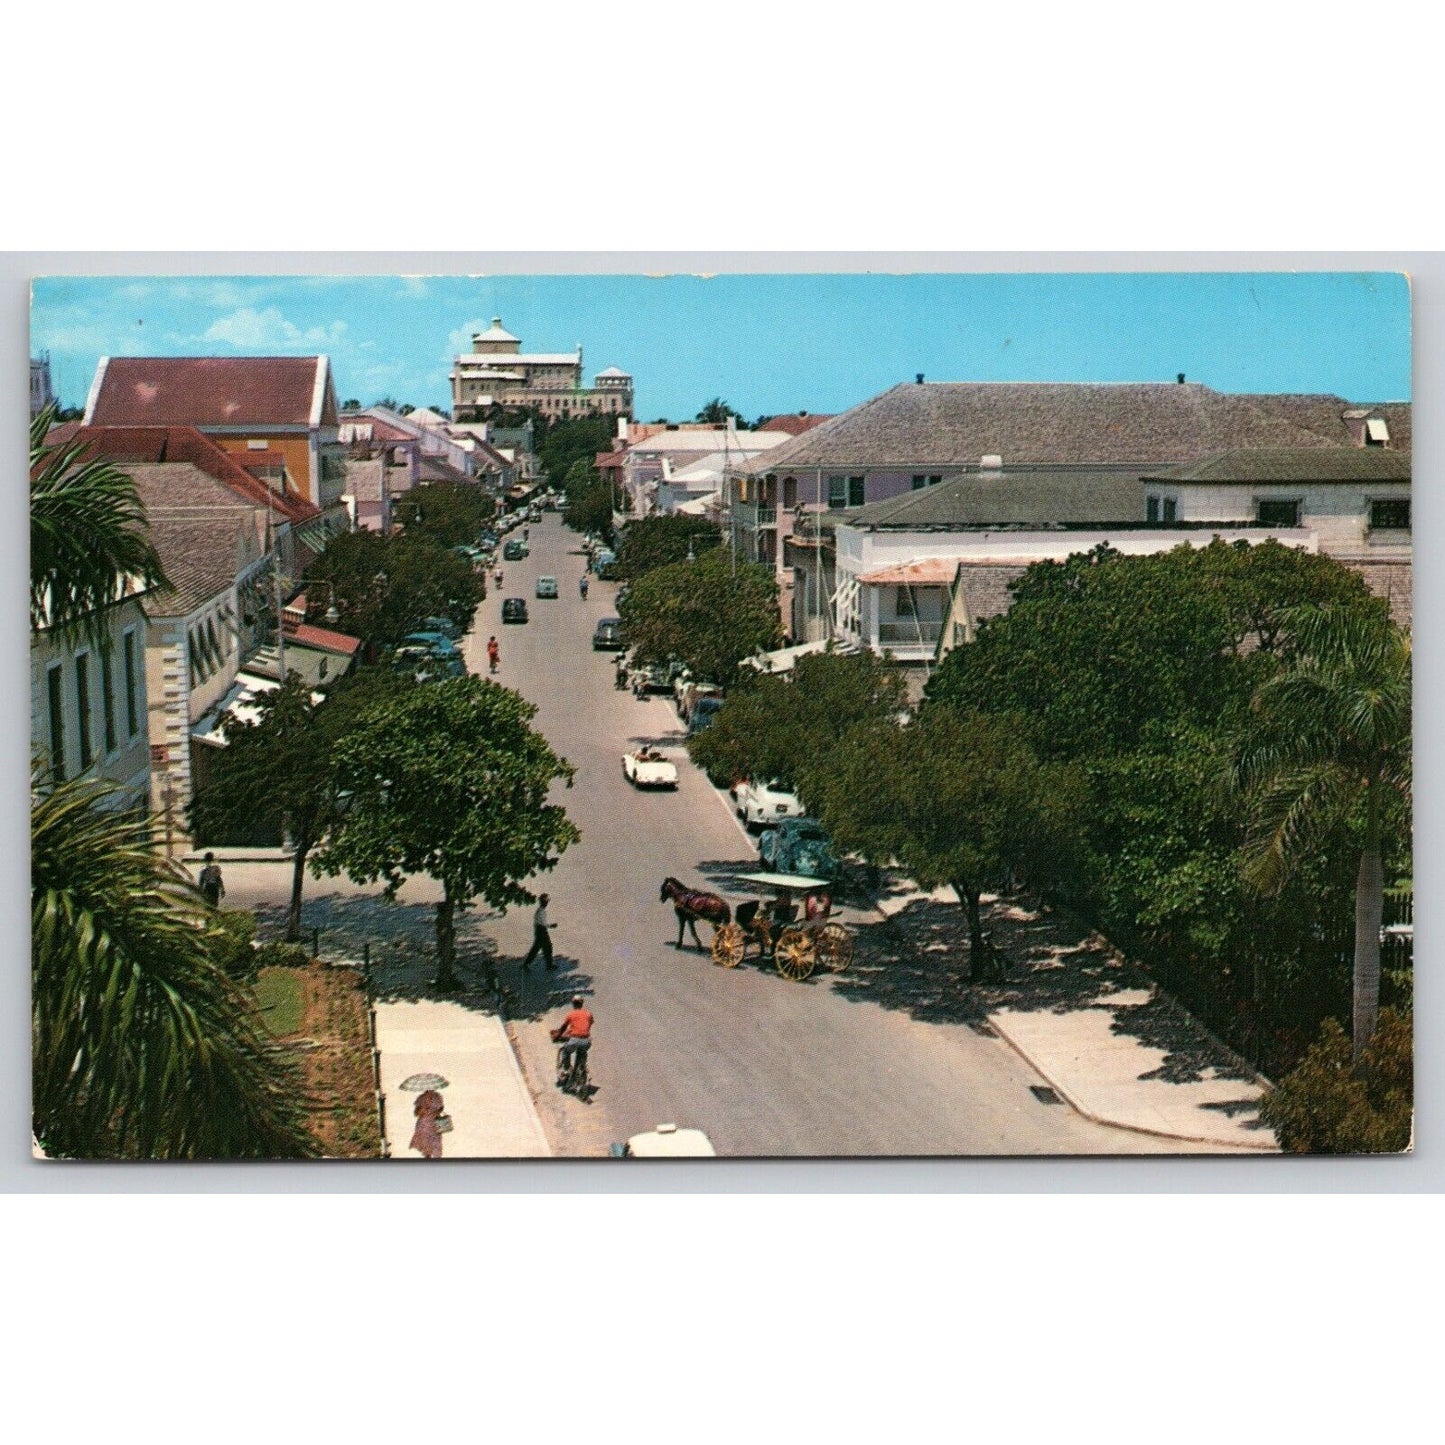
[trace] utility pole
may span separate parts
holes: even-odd
[[[173,820],[173,804],[174,798],[173,777],[168,763],[163,782],[163,811],[165,831],[165,853],[167,861],[171,861],[173,857],[173,841],[174,837]]]

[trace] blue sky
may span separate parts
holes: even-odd
[[[530,352],[565,351],[583,343],[586,378],[615,365],[634,375],[638,418],[689,419],[707,400],[720,395],[750,419],[764,413],[841,411],[921,372],[930,380],[1173,381],[1178,372],[1220,390],[1333,392],[1354,401],[1406,400],[1411,396],[1409,290],[1405,277],[1387,273],[873,274],[479,276],[55,277],[37,279],[32,294],[32,350],[48,350],[63,403],[81,406],[101,355],[330,354],[340,397],[449,406],[449,361],[497,314]]]

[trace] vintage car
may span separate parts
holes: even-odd
[[[723,705],[721,697],[705,696],[696,700],[689,714],[686,730],[686,737],[693,737],[712,725]]]
[[[805,816],[781,819],[776,827],[763,835],[759,850],[762,861],[779,874],[803,874],[834,883],[839,875],[839,865],[828,835],[816,820]]]
[[[592,639],[592,647],[594,651],[622,651],[624,647],[621,636],[621,623],[618,617],[604,617],[597,622]]]
[[[529,548],[525,542],[517,539],[510,539],[503,545],[503,561],[510,561],[521,560],[529,556]]]
[[[501,615],[501,619],[504,624],[523,624],[528,622],[528,610],[526,600],[518,597],[510,597],[503,600]]]
[[[415,647],[425,648],[440,657],[449,657],[458,653],[458,648],[453,640],[440,631],[418,631],[407,635],[403,640],[401,645],[408,648]]]
[[[668,668],[656,665],[649,665],[633,669],[630,675],[630,684],[635,696],[640,697],[649,694],[667,693],[671,691],[671,674]]]
[[[675,678],[673,684],[674,699],[680,716],[684,722],[690,721],[692,713],[698,701],[703,698],[721,699],[724,691],[720,685],[705,681],[697,681],[685,672],[680,672]]]
[[[454,642],[458,641],[462,636],[462,629],[449,618],[437,616],[430,616],[422,619],[417,629],[420,632],[430,632],[439,633]]]
[[[675,765],[654,748],[645,746],[622,756],[622,770],[625,778],[636,788],[656,788],[675,789],[678,785],[678,773]]]
[[[558,579],[553,576],[541,576],[536,579],[535,590],[535,596],[539,599],[556,599],[558,595]]]
[[[765,782],[754,780],[744,780],[734,785],[731,791],[735,811],[748,829],[755,832],[763,828],[777,825],[784,818],[801,816],[804,810],[796,794],[783,788],[776,780]]]
[[[617,1142],[609,1145],[609,1156],[615,1158],[665,1158],[716,1157],[716,1152],[706,1132],[692,1128],[681,1128],[675,1123],[659,1123],[655,1129],[634,1135],[624,1142]]]
[[[417,683],[437,682],[467,676],[467,671],[464,659],[456,652],[443,656],[429,648],[418,646],[402,646],[391,655],[391,666],[397,671],[410,674]]]

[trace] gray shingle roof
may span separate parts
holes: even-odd
[[[1173,482],[1221,483],[1363,483],[1411,480],[1411,454],[1379,447],[1346,447],[1321,449],[1238,449],[1202,459],[1187,466],[1149,473],[1146,479]]]
[[[972,472],[926,488],[854,509],[829,513],[837,525],[903,530],[950,529],[995,526],[1030,526],[1141,523],[1144,517],[1144,492],[1137,468],[1125,469],[1054,469]]]
[[[1200,384],[948,383],[901,384],[783,444],[752,462],[749,471],[777,473],[796,468],[899,467],[904,469],[975,464],[985,455],[1001,455],[1005,464],[1135,464],[1141,466],[1183,465],[1201,456],[1240,447],[1321,448],[1349,441],[1340,414],[1351,405],[1342,398],[1293,398],[1221,393]],[[1326,421],[1333,408],[1334,428]]]

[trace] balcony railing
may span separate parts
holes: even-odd
[[[886,644],[936,645],[942,635],[942,621],[899,621],[895,622],[880,622],[878,626],[879,643]]]

